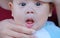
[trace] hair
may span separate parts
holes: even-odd
[[[50,10],[50,11],[54,11],[53,10],[55,6],[56,5],[52,2],[49,2]]]
[[[8,0],[11,2],[13,2],[13,0]]]

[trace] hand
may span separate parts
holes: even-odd
[[[32,38],[34,36],[30,35],[36,30],[26,28],[26,27],[19,26],[19,24],[17,27],[17,25],[6,20],[2,21],[0,23],[0,34],[1,38],[24,38],[22,37],[28,38]]]

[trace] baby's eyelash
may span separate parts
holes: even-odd
[[[34,4],[37,6],[41,6],[39,5],[45,4],[45,2],[39,1]],[[26,3],[24,2],[18,4],[21,6],[26,6]]]
[[[37,1],[36,6],[40,6],[41,4],[42,3],[38,2]]]
[[[37,7],[38,6],[39,6],[43,4],[47,4],[48,2],[39,1],[35,3]]]
[[[24,3],[19,3],[19,5],[24,6],[26,6],[26,3],[22,2]]]

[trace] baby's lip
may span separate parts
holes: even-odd
[[[30,24],[34,23],[34,20],[30,18],[31,19],[27,19],[26,22],[26,23]]]
[[[29,29],[30,28],[33,26],[34,22],[35,21],[31,18],[28,18],[26,21],[26,25]]]

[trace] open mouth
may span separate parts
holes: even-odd
[[[27,19],[26,21],[26,25],[28,28],[32,28],[33,24],[34,24],[34,20],[30,18],[31,19]]]

